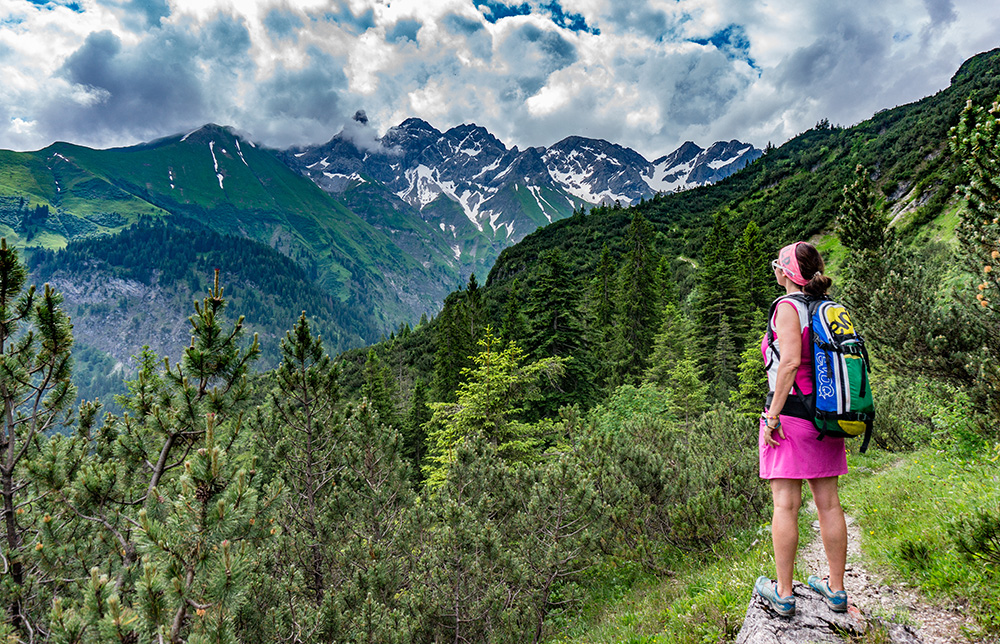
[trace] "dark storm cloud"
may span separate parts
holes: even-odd
[[[89,104],[66,104],[65,99],[48,105],[41,119],[54,129],[84,133],[90,138],[96,131],[141,136],[166,133],[212,118],[212,99],[205,91],[206,86],[217,92],[224,92],[236,73],[233,69],[245,66],[248,62],[249,34],[242,21],[228,16],[220,16],[196,30],[184,25],[154,30],[133,48],[126,48],[120,39],[109,31],[91,33],[80,48],[66,59],[60,73],[65,79],[89,93],[92,99]],[[209,69],[207,73],[200,71],[203,66]]]
[[[525,24],[507,39],[503,46],[509,61],[516,61],[520,65],[525,65],[530,69],[540,71],[545,75],[573,64],[577,59],[577,52],[575,46],[556,31],[544,30],[533,24]]]
[[[839,16],[831,16],[830,30],[812,43],[794,51],[780,63],[775,71],[776,84],[782,87],[800,90],[814,89],[818,95],[829,94],[851,96],[845,89],[869,82],[871,78],[881,73],[885,58],[888,53],[888,42],[878,25],[861,24],[854,16],[846,13]]]
[[[473,35],[485,29],[480,21],[471,19],[467,17],[454,14],[450,14],[444,18],[442,22],[447,29],[453,33],[460,35],[467,36]]]
[[[254,95],[247,103],[254,106],[253,113],[246,116],[246,120],[256,122],[252,129],[257,136],[284,145],[300,141],[318,142],[318,138],[328,137],[330,129],[343,123],[345,111],[342,107],[340,97],[347,87],[348,81],[343,69],[345,62],[312,47],[308,53],[311,64],[301,69],[288,69],[280,65],[267,80],[255,86]]]
[[[677,74],[669,91],[669,100],[667,106],[668,121],[671,127],[709,124],[728,110],[733,102],[750,81],[733,73],[731,60],[722,51],[711,50],[700,54],[673,58],[668,64]]]
[[[500,57],[507,61],[510,68],[509,76],[502,81],[499,91],[500,100],[505,103],[519,103],[539,92],[545,85],[549,76],[554,72],[572,65],[578,58],[576,47],[557,32],[543,29],[534,24],[526,23],[515,30],[499,45]]]
[[[953,23],[958,17],[952,0],[924,0],[924,4],[931,19],[932,26],[937,27]]]
[[[162,19],[170,15],[170,8],[167,0],[129,0],[118,5],[125,9],[125,18],[124,22],[137,31],[150,27],[160,26]]]
[[[201,58],[225,65],[238,65],[247,61],[247,55],[251,46],[250,34],[245,23],[242,19],[227,15],[221,15],[211,21],[202,29],[203,33],[199,52]]]
[[[676,28],[675,22],[663,11],[653,8],[644,0],[637,0],[633,2],[617,2],[612,5],[608,16],[611,22],[627,30],[635,31],[655,40],[664,40],[669,35],[675,32]]]
[[[78,121],[81,127],[127,128],[132,124],[172,120],[178,115],[193,115],[199,112],[203,104],[201,85],[189,62],[190,53],[195,43],[179,39],[170,39],[155,46],[124,53],[120,39],[108,30],[90,35],[82,47],[68,58],[63,68],[64,76],[72,82],[99,93],[102,99],[95,105],[64,116]]]
[[[297,40],[297,31],[303,27],[303,23],[299,17],[290,11],[282,9],[271,9],[264,18],[263,22],[269,33],[272,37],[280,39],[288,37],[292,37]]]
[[[323,15],[326,20],[337,24],[346,31],[355,34],[360,34],[376,26],[375,15],[374,10],[369,8],[358,14],[354,14],[348,6],[340,6],[336,10],[328,11]]]
[[[422,25],[421,21],[407,19],[403,19],[398,21],[387,31],[386,36],[387,41],[393,43],[398,43],[405,39],[413,42],[417,42],[417,34]]]

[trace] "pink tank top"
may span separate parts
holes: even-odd
[[[771,329],[775,328],[775,323],[779,307],[786,305],[792,305],[798,314],[801,333],[801,362],[796,373],[795,382],[800,392],[807,395],[813,391],[813,385],[811,357],[811,340],[809,336],[808,319],[808,307],[803,303],[791,298],[781,300],[775,308],[774,316],[770,321]],[[778,354],[780,349],[776,334],[773,341],[773,350],[768,345],[766,333],[761,346],[765,364],[770,366],[767,372],[769,391],[774,392],[779,360]],[[789,393],[794,396],[794,389]]]

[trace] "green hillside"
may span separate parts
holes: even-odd
[[[270,152],[241,139],[226,127],[206,126],[183,136],[176,136],[133,147],[100,151],[59,142],[35,153],[0,153],[0,224],[9,240],[17,245],[60,248],[73,239],[118,232],[143,216],[179,218],[178,222],[193,221],[223,235],[239,235],[264,243],[293,259],[342,302],[366,308],[372,329],[387,329],[401,319],[413,317],[431,308],[434,301],[455,285],[456,272],[424,266],[394,244],[390,238],[281,162]],[[414,299],[400,286],[411,281],[423,295]]]
[[[870,170],[885,205],[894,213],[903,213],[895,224],[903,235],[914,235],[946,210],[958,179],[947,145],[947,135],[968,99],[989,103],[1000,91],[1000,49],[971,58],[954,74],[950,87],[920,101],[881,112],[848,129],[823,122],[777,148],[767,150],[765,156],[738,173],[716,184],[676,194],[658,196],[632,209],[595,208],[588,217],[566,219],[537,230],[515,247],[504,250],[492,271],[487,283],[500,285],[517,276],[530,280],[535,258],[547,249],[563,248],[571,264],[584,276],[592,273],[605,243],[617,252],[622,248],[628,220],[638,211],[657,229],[657,251],[669,257],[699,257],[715,212],[723,212],[733,229],[741,229],[750,221],[755,221],[763,232],[768,252],[775,251],[789,239],[808,238],[831,230],[844,186],[852,182],[856,164]]]

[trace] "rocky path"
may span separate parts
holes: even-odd
[[[847,520],[849,539],[845,584],[850,603],[856,605],[866,613],[887,617],[898,616],[905,622],[915,625],[924,644],[969,644],[976,641],[968,638],[961,629],[966,623],[965,611],[959,606],[938,606],[927,603],[912,590],[883,584],[879,576],[867,570],[861,550],[862,532],[849,516]],[[814,521],[812,525],[816,537],[798,552],[800,568],[804,573],[825,575],[827,568],[826,558],[820,537],[818,521]],[[810,509],[815,515],[815,508],[810,504]]]

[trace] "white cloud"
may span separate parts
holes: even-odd
[[[779,143],[824,119],[851,125],[880,109],[915,100],[943,88],[965,58],[1000,44],[1000,5],[973,0],[843,0],[770,0],[766,3],[731,0],[561,0],[563,20],[556,20],[540,0],[529,0],[532,15],[487,16],[470,0],[352,0],[332,4],[325,0],[170,0],[142,13],[131,0],[82,0],[82,12],[20,0],[0,0],[0,71],[5,81],[0,100],[0,148],[39,148],[59,138],[96,146],[136,143],[211,121],[232,125],[271,145],[320,142],[334,135],[361,108],[372,120],[365,137],[415,115],[442,129],[470,121],[486,127],[510,146],[549,145],[571,134],[603,138],[634,148],[653,159],[691,138],[703,146],[722,138]]]

